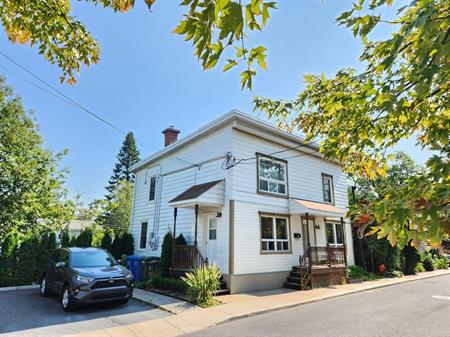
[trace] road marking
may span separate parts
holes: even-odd
[[[440,299],[445,300],[449,300],[450,302],[450,296],[434,295],[432,295],[432,298]]]

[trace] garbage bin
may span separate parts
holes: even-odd
[[[139,255],[131,255],[126,257],[126,266],[132,273],[134,277],[134,280],[139,282],[143,280],[142,279],[143,273],[142,274],[143,269],[142,267],[143,263],[142,262],[147,259],[147,257]]]

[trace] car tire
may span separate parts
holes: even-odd
[[[50,289],[49,291],[47,280],[45,275],[41,278],[40,287],[40,292],[41,296],[46,297],[50,296],[51,294]]]
[[[68,285],[64,285],[62,290],[61,295],[60,301],[62,309],[67,312],[73,310],[74,308],[74,304],[72,299],[71,298]]]

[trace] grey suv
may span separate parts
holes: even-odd
[[[133,289],[133,276],[131,272],[123,266],[119,265],[112,255],[108,251],[98,248],[62,248],[58,249],[49,258],[42,273],[40,287],[40,292],[42,296],[47,296],[53,293],[60,295],[62,309],[68,311],[72,309],[78,304],[112,301],[120,303],[126,303],[132,295]]]

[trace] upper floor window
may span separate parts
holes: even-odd
[[[156,187],[156,177],[154,176],[150,178],[150,182],[149,197],[149,201],[153,201],[155,199]]]
[[[287,162],[263,156],[258,156],[258,191],[271,193],[281,195],[287,195]]]
[[[323,174],[322,175],[323,192],[324,202],[329,203],[334,203],[334,195],[333,178],[331,175]]]

